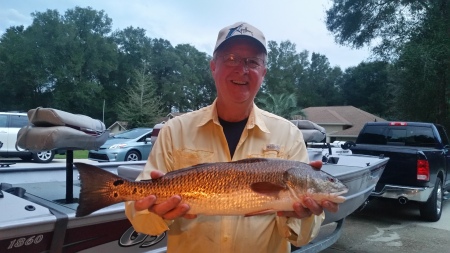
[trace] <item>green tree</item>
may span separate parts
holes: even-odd
[[[303,107],[337,105],[342,101],[340,91],[337,83],[339,76],[343,74],[339,67],[331,68],[327,57],[317,53],[312,53],[310,63],[303,76],[302,80],[299,84],[298,101]]]
[[[95,11],[89,7],[85,8],[75,7],[76,8],[67,10],[62,20],[64,29],[57,34],[61,39],[52,40],[49,46],[53,46],[52,54],[55,58],[52,65],[52,77],[55,83],[55,89],[53,93],[54,99],[54,105],[60,108],[77,112],[100,112],[105,98],[102,94],[104,82],[108,79],[110,73],[117,68],[117,48],[110,37],[112,21],[103,11]],[[50,31],[52,26],[44,26],[41,28]],[[40,14],[38,14],[35,19],[39,20]]]
[[[374,43],[373,52],[378,56],[390,60],[394,67],[390,72],[392,76],[391,80],[394,93],[394,108],[390,111],[396,111],[399,119],[406,120],[429,121],[444,124],[448,129],[450,125],[450,116],[448,96],[450,92],[450,0],[431,0],[415,1],[405,0],[397,1],[393,0],[371,1],[343,0],[334,0],[333,5],[327,12],[327,27],[335,36],[338,43],[350,45],[356,48]]]
[[[297,106],[297,102],[295,94],[279,94],[273,95],[269,93],[264,97],[259,97],[256,102],[261,106],[261,108],[282,117],[288,119],[293,119],[294,116],[298,115],[305,116],[301,108]]]
[[[46,86],[46,73],[41,69],[34,68],[42,64],[42,59],[34,51],[33,43],[28,38],[25,30],[23,26],[9,27],[0,39],[0,94],[2,94],[0,101],[0,110],[5,111],[13,110],[26,111],[31,108],[36,107],[35,101],[39,101],[44,105],[48,104],[51,94]]]
[[[180,44],[175,47],[175,52],[179,59],[179,63],[176,67],[180,70],[177,74],[178,79],[177,84],[179,99],[174,106],[177,111],[182,112],[199,109],[213,102],[216,93],[213,79],[209,67],[210,57],[205,54],[207,53],[200,52],[193,46],[186,44]]]
[[[11,28],[2,36],[0,51],[0,61],[5,65],[4,82],[9,86],[16,86],[10,91],[11,101],[21,101],[10,103],[16,110],[25,110],[39,106],[54,107],[63,110],[69,110],[75,113],[88,113],[94,117],[100,117],[101,113],[103,84],[112,70],[116,68],[117,61],[116,46],[107,36],[111,28],[111,21],[103,11],[98,12],[88,8],[75,8],[66,12],[65,16],[61,16],[56,10],[32,13],[33,23],[25,29],[23,27]]]
[[[124,121],[127,121],[130,127],[152,127],[162,115],[162,104],[159,97],[156,94],[151,75],[147,72],[147,65],[145,62],[139,71],[135,71],[135,83],[126,92],[126,101],[119,103],[118,107],[119,111],[119,118]]]
[[[357,66],[346,69],[342,79],[341,87],[343,91],[344,104],[351,105],[372,113],[381,117],[389,117],[389,106],[393,105],[388,103],[393,97],[389,84],[389,77],[388,73],[389,67],[389,63],[382,61],[377,61],[373,62],[361,63]]]
[[[275,41],[268,41],[268,59],[267,66],[268,70],[262,88],[262,93],[278,94],[287,93],[297,93],[298,86],[305,70],[308,66],[308,52],[304,51],[299,54],[296,51],[296,45],[288,41],[281,42],[279,46]]]
[[[124,93],[125,94],[134,87],[136,74],[136,70],[142,69],[142,62],[150,62],[151,48],[151,39],[146,36],[144,29],[140,28],[127,27],[123,30],[119,30],[112,33],[113,42],[117,45],[118,55],[118,62],[117,69],[113,70],[104,84],[104,89],[102,93],[105,98],[107,104],[105,113],[110,123],[115,122],[118,118],[118,111],[119,111],[115,105],[125,101]]]
[[[449,0],[425,0],[421,1],[401,0],[387,0],[371,1],[349,0],[333,0],[333,4],[331,8],[326,11],[326,23],[328,30],[333,33],[338,43],[344,45],[348,45],[355,48],[358,48],[375,43],[373,51],[382,56],[390,56],[397,53],[400,48],[410,39],[411,35],[416,32],[418,27],[423,23],[424,15],[433,4],[441,4]]]

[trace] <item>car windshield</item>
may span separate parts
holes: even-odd
[[[126,139],[134,139],[150,131],[148,130],[150,129],[132,129],[120,133],[113,136],[113,138]]]

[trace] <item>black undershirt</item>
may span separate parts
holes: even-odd
[[[238,122],[229,122],[219,118],[219,121],[222,127],[228,144],[229,150],[231,157],[233,157],[235,151],[243,131],[248,120],[248,118]]]

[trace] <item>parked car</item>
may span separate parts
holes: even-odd
[[[422,122],[368,122],[363,128],[359,134],[355,144],[350,148],[354,154],[390,157],[389,161],[371,196],[382,198],[398,199],[400,204],[404,204],[409,201],[417,202],[421,217],[428,221],[438,221],[442,215],[443,201],[450,198],[450,142],[443,126],[437,124]]]
[[[88,154],[88,159],[101,162],[130,161],[146,160],[150,153],[153,146],[151,140],[151,134],[153,130],[152,128],[135,128],[114,135],[109,138],[98,150],[90,150]]]
[[[33,159],[35,162],[42,163],[48,163],[52,161],[56,153],[60,154],[64,154],[65,150],[52,150],[37,152],[32,152],[18,148],[16,150],[17,135],[20,129],[25,126],[29,125],[28,117],[26,113],[7,112],[0,112],[0,142],[4,144],[0,150],[0,157],[17,157],[23,160],[28,161]]]

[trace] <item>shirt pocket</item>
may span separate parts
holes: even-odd
[[[210,151],[201,150],[183,149],[181,150],[175,150],[174,152],[175,156],[174,163],[174,168],[177,169],[184,168],[203,163],[208,163],[213,162],[214,154],[214,152]]]
[[[266,144],[262,149],[262,153],[256,154],[251,154],[250,153],[249,158],[273,158],[286,159],[287,157],[284,151],[284,147],[282,145],[278,144]]]

